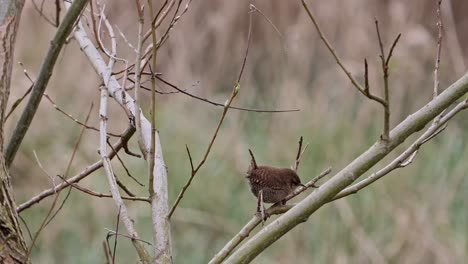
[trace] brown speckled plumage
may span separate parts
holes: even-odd
[[[249,182],[252,193],[257,197],[260,191],[263,190],[263,202],[268,203],[275,203],[282,202],[286,196],[292,192],[298,186],[302,185],[299,177],[296,172],[288,168],[279,168],[268,166],[255,166],[251,165],[246,176]]]

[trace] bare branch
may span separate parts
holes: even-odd
[[[303,137],[301,136],[299,141],[299,145],[297,155],[296,154],[295,164],[293,169],[297,172],[298,170],[299,165],[301,160],[304,153],[307,149],[309,144],[306,144],[306,145],[302,151]]]
[[[97,128],[86,124],[80,121],[60,108],[50,96],[46,93],[44,93],[43,96],[51,103],[54,108],[55,109],[64,115],[68,118],[76,123],[81,126],[87,129],[93,130],[97,132],[99,132],[99,128],[98,130]],[[108,132],[108,136],[116,137],[120,137],[120,135],[114,133]]]
[[[145,146],[142,132],[140,111],[139,88],[140,90],[141,73],[142,47],[143,43],[142,34],[144,23],[144,19],[143,8],[139,0],[136,0],[136,7],[138,15],[138,39],[136,56],[135,67],[135,75],[134,88],[135,86],[134,95],[134,105],[135,119],[136,129],[138,137],[138,143],[141,151],[144,158],[147,159],[147,149]]]
[[[35,244],[35,243],[39,236],[41,232],[54,218],[60,211],[65,203],[65,199],[54,214],[53,211],[55,207],[58,200],[60,191],[57,192],[46,216],[43,220],[38,230],[32,239],[30,247],[28,248],[27,257],[29,259]],[[76,154],[78,148],[81,142],[81,140],[85,130],[86,129],[82,128],[79,135],[77,139],[73,150],[65,171],[65,176],[67,175],[70,169]],[[85,123],[87,123],[89,119],[90,115],[92,111],[93,106],[91,103],[91,106],[86,117]],[[47,173],[40,162],[35,151],[34,154],[41,169],[47,174]],[[55,184],[53,181],[53,185],[55,189]]]
[[[83,187],[76,183],[72,183],[65,178],[63,177],[59,177],[70,186],[86,194],[100,198],[112,198],[112,194],[105,194],[93,191],[84,187]],[[146,197],[125,196],[124,196],[122,196],[122,199],[132,201],[141,201],[148,202],[149,204],[149,199]]]
[[[167,217],[169,220],[177,207],[198,171],[202,167],[206,160],[209,154],[217,136],[223,122],[232,102],[237,95],[239,91],[243,72],[245,67],[249,49],[250,45],[250,41],[252,32],[252,13],[250,13],[249,27],[247,40],[247,44],[243,61],[238,77],[237,82],[231,93],[231,95],[224,105],[223,111],[220,119],[213,135],[202,159],[196,168],[192,172],[190,177],[180,192],[168,215]]]
[[[380,55],[383,75],[384,91],[384,96],[383,100],[384,104],[382,104],[384,108],[384,121],[383,132],[381,138],[385,143],[389,140],[390,126],[390,110],[389,87],[389,63],[392,56],[393,51],[401,36],[401,34],[398,35],[394,41],[391,47],[388,55],[386,55],[384,50],[379,27],[378,21],[379,20],[375,19],[376,32],[377,34],[380,51]]]
[[[232,92],[230,97],[227,101],[218,124],[202,159],[194,170],[192,170],[191,176],[183,187],[170,210],[167,218],[171,219],[171,217],[184,195],[198,171],[202,167],[206,160],[210,152],[216,138],[226,115],[230,105],[236,96],[238,92],[239,85],[236,85]]]
[[[443,26],[441,16],[441,4],[442,0],[438,0],[437,11],[437,21],[438,37],[436,53],[436,58],[434,70],[434,81],[433,94],[433,98],[435,98],[439,93],[439,78],[438,74],[441,55],[442,41],[442,32]]]
[[[258,12],[272,27],[276,32],[281,41],[282,39],[283,41],[283,37],[280,31],[279,30],[269,18],[259,9],[255,6],[256,5],[251,4],[250,5],[251,12],[254,11]]]
[[[313,14],[310,10],[305,0],[301,0],[302,4],[319,35],[321,39],[334,58],[337,63],[357,90],[364,95],[367,96],[364,91],[365,91],[365,88],[364,88],[359,84],[357,80],[355,80],[350,71],[347,70],[341,60],[338,56],[334,49],[322,31],[315,18]]]
[[[77,150],[82,138],[85,131],[84,127],[83,127],[80,132],[79,136],[75,144],[73,151],[66,168],[64,174],[64,178],[68,177],[71,166],[76,155]],[[52,221],[61,210],[64,206],[71,192],[71,188],[70,188],[62,202],[56,211],[48,220],[45,225],[46,226]],[[85,125],[88,122],[94,106],[92,102],[91,105],[87,115],[85,119]]]
[[[106,230],[111,234],[120,236],[125,237],[132,240],[132,241],[134,240],[144,243],[148,245],[152,245],[151,243],[142,239],[132,237],[124,234],[118,233],[115,231],[105,228],[104,229]]]
[[[128,177],[130,178],[136,183],[141,186],[145,186],[140,181],[133,176],[128,168],[120,157],[118,153],[118,151],[117,153],[108,139],[108,145],[112,150],[112,151],[116,153],[117,158],[124,169]],[[128,144],[125,144],[124,147],[125,150],[125,146]],[[134,153],[130,153],[131,156]]]
[[[194,166],[191,154],[189,149],[187,145],[186,144],[186,149],[189,159],[192,173],[194,170]]]
[[[157,79],[172,88],[183,94],[201,101],[217,106],[224,107],[224,104],[223,104],[209,100],[208,99],[197,96],[190,93],[185,90],[181,89],[175,85],[167,81],[161,77],[160,76],[156,76],[156,80]],[[230,109],[232,109],[244,111],[255,112],[277,113],[292,112],[296,112],[301,110],[299,109],[275,110],[274,110],[252,109],[233,106],[229,106]]]

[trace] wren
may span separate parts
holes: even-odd
[[[287,168],[280,168],[269,166],[258,166],[250,149],[249,151],[251,158],[251,163],[246,176],[249,182],[250,188],[253,194],[257,197],[258,201],[257,212],[262,212],[262,219],[264,216],[264,210],[263,206],[259,206],[263,203],[279,203],[284,205],[286,202],[285,198],[299,186],[304,186],[301,182],[299,177],[294,170]]]

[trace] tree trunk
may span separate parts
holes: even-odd
[[[5,163],[3,151],[3,129],[6,106],[8,100],[10,87],[13,58],[15,40],[21,13],[24,4],[24,0],[0,0],[0,263],[28,263],[27,252],[27,247],[22,234],[20,226],[18,222],[18,216],[15,209],[16,207],[10,182],[10,177],[7,169]]]

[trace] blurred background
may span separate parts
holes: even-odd
[[[301,109],[290,113],[260,113],[230,110],[208,160],[195,179],[175,214],[172,228],[175,263],[205,263],[253,216],[257,204],[244,177],[249,163],[248,148],[253,150],[259,163],[287,167],[293,164],[300,135],[310,144],[298,171],[304,183],[331,165],[336,173],[375,142],[379,137],[382,125],[382,111],[379,105],[364,98],[355,90],[320,40],[299,1],[258,1],[250,1],[267,16],[277,28],[279,33],[258,13],[253,13],[253,38],[240,93],[232,105],[265,109]],[[394,172],[359,193],[321,208],[305,223],[295,228],[255,259],[254,263],[461,263],[468,258],[468,159],[466,113],[461,113],[441,135],[423,147],[411,166]],[[435,0],[349,1],[312,1],[310,6],[324,32],[350,71],[362,82],[364,57],[369,61],[369,77],[372,92],[381,96],[382,78],[374,18],[378,18],[386,51],[399,32],[402,36],[393,54],[390,70],[392,127],[431,100],[437,37]],[[191,93],[222,103],[227,99],[236,80],[245,49],[249,15],[249,0],[233,1],[194,1],[171,33],[169,40],[158,52],[158,71],[168,80]],[[101,244],[109,229],[115,229],[117,211],[112,199],[91,197],[73,189],[63,209],[41,234],[33,252],[34,263],[101,263],[105,260]],[[81,128],[55,109],[44,99],[11,170],[18,205],[52,185],[52,181],[38,165],[34,152],[49,175],[64,174]],[[190,166],[185,150],[185,143],[190,147],[195,163],[200,160],[214,131],[222,109],[180,94],[157,95],[157,122],[169,175],[170,205],[190,175]],[[72,38],[61,54],[47,91],[60,108],[83,121],[90,106],[95,103],[89,124],[98,127],[99,78]],[[440,87],[444,89],[466,72],[468,36],[468,2],[461,0],[445,0],[442,5],[444,33],[440,71]],[[34,79],[56,29],[45,22],[34,8],[28,0],[22,16],[14,60],[22,62]],[[101,2],[116,33],[120,29],[129,41],[136,47],[137,19],[134,1],[107,0]],[[73,176],[100,158],[97,152],[98,132],[86,130],[68,176]],[[148,204],[133,202],[128,205],[142,239],[151,241],[151,218]],[[21,213],[33,233],[37,230],[54,199],[49,198]],[[31,86],[20,66],[15,65],[9,106]],[[127,125],[125,114],[116,103],[111,102],[109,123],[111,132],[121,133]],[[133,175],[146,184],[147,173],[144,160],[120,154]],[[117,263],[134,263],[137,257],[129,240],[120,237],[118,245]],[[101,169],[79,184],[95,191],[109,193],[104,173]],[[146,195],[147,187],[141,187],[129,178],[118,161],[112,160],[118,177],[140,196]],[[119,56],[134,62],[135,54],[118,33]],[[410,144],[412,137],[369,173],[378,170]],[[53,19],[55,1],[45,0],[44,15]],[[8,139],[21,111],[17,110],[7,121]],[[130,143],[130,148],[138,152],[135,136]],[[145,112],[149,110],[149,101],[143,101]],[[158,89],[172,91],[160,83]]]

